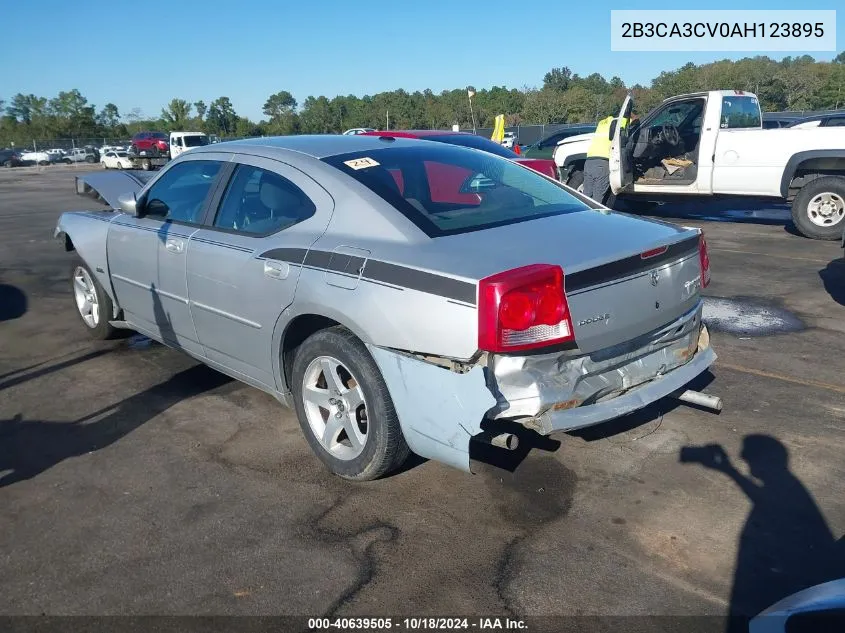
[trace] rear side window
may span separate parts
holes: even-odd
[[[230,182],[214,221],[214,227],[251,235],[265,235],[285,229],[313,216],[316,211],[315,205],[299,188],[279,174],[260,168],[239,164]]]
[[[720,128],[725,129],[752,128],[761,128],[761,113],[758,101],[755,97],[743,96],[724,96],[722,100],[722,107]]]
[[[415,143],[414,146],[393,147],[330,157],[322,159],[373,191],[407,217],[430,237],[450,235],[522,222],[544,217],[588,210],[588,206],[570,193],[562,186],[510,160],[487,153],[441,143]]]
[[[836,118],[832,118],[827,120],[826,125],[828,127],[834,126],[839,127],[845,127],[845,117],[838,117]]]

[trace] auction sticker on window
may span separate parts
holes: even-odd
[[[358,170],[379,165],[379,163],[373,159],[368,157],[364,157],[345,161],[343,163],[353,169]]]
[[[611,10],[611,51],[754,51],[758,52],[779,51],[836,51],[836,10],[700,10]]]

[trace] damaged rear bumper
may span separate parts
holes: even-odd
[[[616,418],[641,408],[679,389],[708,368],[717,358],[709,344],[709,333],[701,320],[702,304],[656,331],[629,342],[589,354],[562,352],[558,354],[518,357],[493,357],[491,364],[498,406],[487,417],[514,420],[542,434],[579,429]]]
[[[368,345],[388,387],[405,437],[412,451],[423,457],[443,462],[470,472],[469,445],[471,438],[480,434],[484,419],[510,420],[543,434],[577,429],[611,420],[644,407],[678,390],[707,369],[717,358],[709,344],[709,333],[701,321],[702,307],[700,303],[695,309],[657,331],[623,344],[588,354],[565,352],[527,356],[489,356],[486,366],[479,364],[462,374],[405,353]]]

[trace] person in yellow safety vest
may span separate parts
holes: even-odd
[[[609,158],[611,146],[610,132],[611,124],[617,117],[609,116],[598,122],[595,134],[588,149],[584,170],[583,191],[585,195],[602,204],[606,203],[610,194],[609,171]],[[629,119],[623,117],[621,126],[626,127]]]

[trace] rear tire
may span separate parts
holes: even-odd
[[[12,168],[14,165],[13,161],[9,160],[6,160],[3,164],[4,167],[7,168]]]
[[[804,236],[815,239],[832,241],[842,239],[845,222],[845,176],[824,176],[809,182],[801,188],[792,203],[792,217],[797,230]]]
[[[338,326],[318,331],[303,342],[296,351],[292,369],[291,387],[296,412],[303,432],[313,451],[332,473],[349,480],[367,481],[376,479],[400,467],[408,457],[410,450],[405,440],[386,384],[374,360],[361,340],[344,327]],[[357,437],[353,443],[346,428]]]
[[[89,336],[94,339],[103,340],[113,338],[118,330],[109,323],[113,313],[113,303],[111,299],[102,287],[86,262],[77,255],[71,268],[71,288],[77,312]]]

